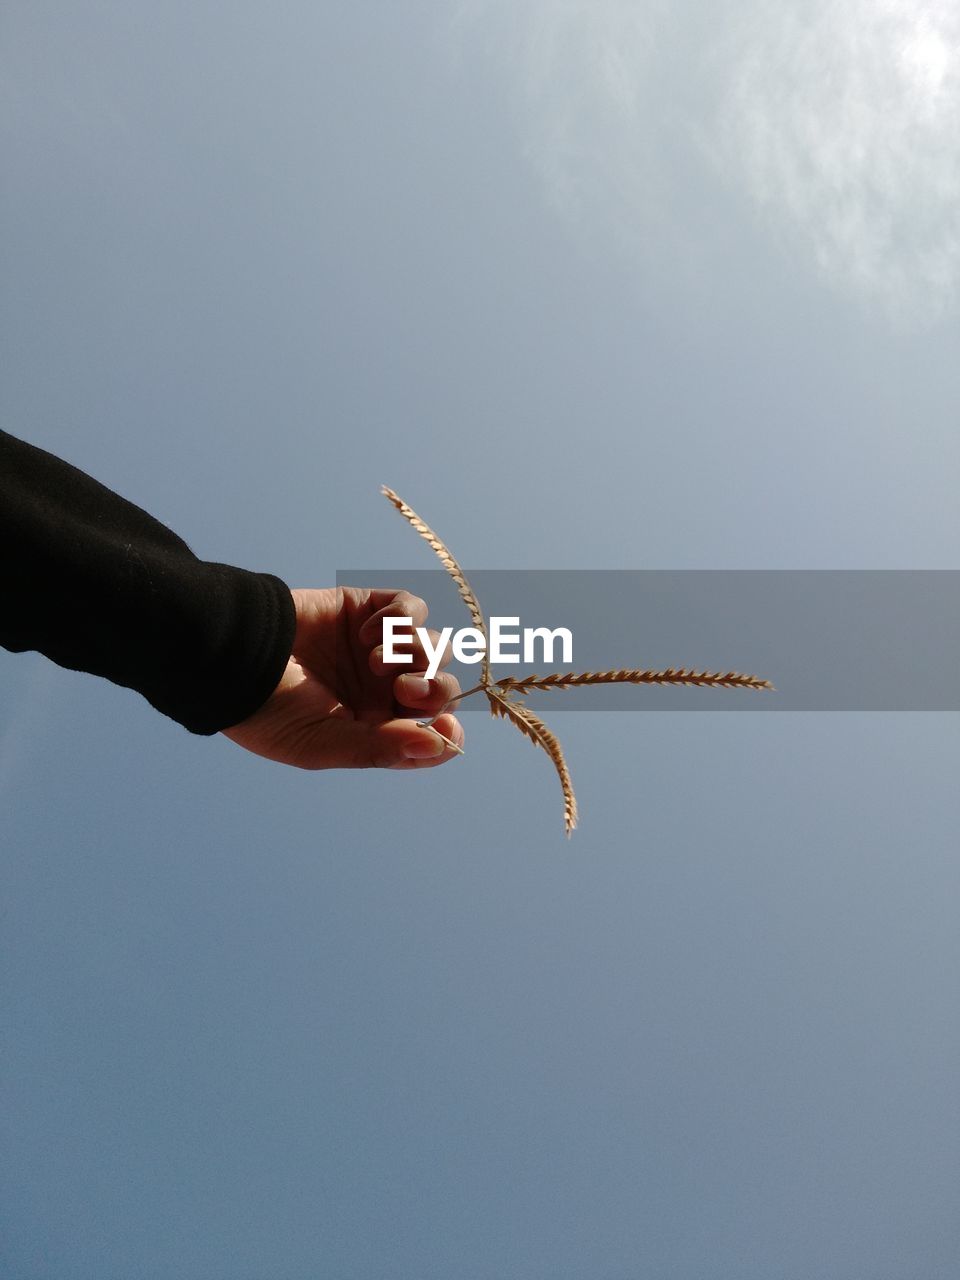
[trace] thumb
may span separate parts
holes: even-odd
[[[437,733],[430,728],[422,727],[410,719],[396,719],[375,724],[352,720],[327,720],[327,727],[331,729],[329,767],[416,769],[435,766],[451,759],[458,753],[443,740],[441,734],[460,747],[464,737],[462,728],[454,716],[448,714],[440,717],[436,723]]]

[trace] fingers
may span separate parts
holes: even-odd
[[[455,758],[459,753],[443,741],[441,734],[459,747],[464,739],[463,728],[453,715],[445,714],[436,721],[437,733],[408,719],[397,719],[376,724],[344,720],[328,720],[323,762],[312,766],[323,768],[386,768],[400,770],[431,768]]]
[[[431,651],[429,654],[420,637],[413,635],[406,637],[402,633],[394,638],[394,653],[410,654],[412,662],[397,663],[384,661],[384,646],[379,644],[371,650],[369,657],[369,668],[376,676],[407,674],[427,671],[440,640],[440,633],[430,628],[427,632]],[[449,644],[445,644],[440,659],[440,668],[449,665],[452,655]]]
[[[442,668],[450,663],[452,655],[448,642],[440,646],[441,632],[424,628],[428,610],[426,602],[406,591],[372,592],[368,603],[379,606],[359,628],[357,637],[361,644],[371,646],[368,659],[369,670],[378,678],[423,672],[431,668]],[[387,663],[384,658],[384,643],[385,619],[400,618],[409,620],[403,628],[393,629],[390,638],[393,660]],[[422,706],[422,690],[420,695],[411,705]],[[409,658],[409,661],[396,662],[397,657]]]
[[[464,733],[459,721],[452,715],[445,714],[437,718],[435,726],[439,733],[434,733],[431,729],[420,729],[419,733],[425,736],[414,739],[411,735],[404,738],[401,747],[402,757],[386,767],[402,770],[433,768],[455,758],[460,753],[445,743],[437,734],[443,735],[458,747],[463,747]]]
[[[394,697],[397,703],[404,707],[412,708],[425,715],[434,715],[453,701],[461,691],[459,682],[453,675],[442,673],[428,680],[424,676],[413,674],[399,675],[394,682]]]

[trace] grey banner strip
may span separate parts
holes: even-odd
[[[553,710],[828,711],[960,711],[960,570],[476,570],[467,573],[487,617],[519,617],[521,627],[567,627],[573,635],[573,662],[502,664],[495,669],[497,675],[632,668],[681,668],[749,673],[770,679],[777,691],[615,685],[529,694],[530,706]],[[471,620],[444,570],[386,571],[365,569],[339,571],[337,585],[402,588],[428,601],[431,627],[467,627]],[[479,667],[452,664],[464,688],[477,682]]]

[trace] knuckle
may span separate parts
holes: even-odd
[[[422,621],[426,618],[428,611],[425,601],[421,598],[405,590],[401,590],[390,608],[403,616],[410,616],[415,622],[418,618]]]

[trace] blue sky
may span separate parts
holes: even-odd
[[[952,1277],[957,1271],[958,873],[957,714],[551,715],[577,782],[582,828],[566,843],[550,767],[506,727],[470,715],[466,757],[429,774],[299,774],[186,732],[130,693],[26,655],[0,654],[0,796],[2,800],[3,1270],[17,1280],[148,1277],[687,1278]],[[277,573],[292,586],[331,585],[342,566],[432,569],[430,553],[378,494],[389,483],[440,531],[468,567],[548,569],[957,569],[958,392],[960,22],[951,6],[931,3],[612,3],[116,4],[8,3],[2,19],[4,427],[80,465],[175,528],[201,556]]]

